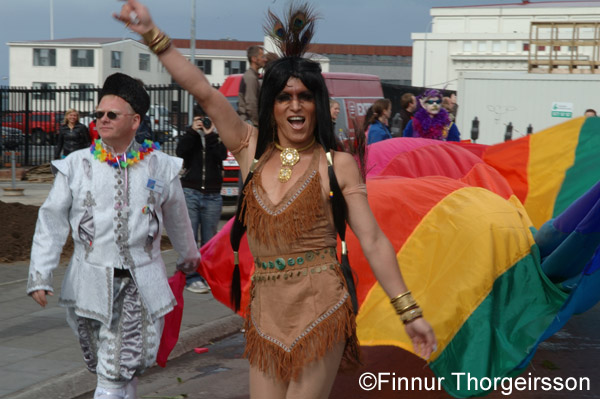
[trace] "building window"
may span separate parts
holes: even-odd
[[[56,49],[33,49],[33,66],[56,66]]]
[[[537,51],[538,51],[542,52],[546,50],[546,46],[537,46]]]
[[[212,61],[210,60],[196,59],[195,62],[198,68],[202,70],[205,75],[211,75],[212,65]]]
[[[42,100],[55,100],[55,96],[56,94],[54,90],[56,87],[56,83],[42,82],[32,82],[33,95],[33,99]]]
[[[468,41],[465,41],[463,44],[463,52],[472,52],[472,42]]]
[[[529,43],[523,43],[522,47],[523,51],[529,51],[530,47]]]
[[[70,95],[71,100],[78,101],[89,101],[93,100],[94,86],[91,84],[76,83],[72,83],[70,86],[71,89],[79,89],[81,90],[71,92]]]
[[[478,52],[486,52],[487,50],[487,43],[482,41],[483,42],[478,42]]]
[[[497,41],[496,41],[492,43],[492,52],[495,53],[500,53],[501,51],[501,42]]]
[[[122,52],[120,51],[111,51],[111,68],[119,69],[121,68]]]
[[[150,54],[139,54],[139,70],[142,71],[150,71]]]
[[[94,67],[94,50],[75,49],[71,49],[71,67]]]
[[[225,61],[225,63],[224,74],[227,75],[243,73],[246,71],[246,61]]]
[[[510,53],[516,52],[517,51],[517,47],[516,42],[512,41],[509,41],[507,44],[507,51]]]

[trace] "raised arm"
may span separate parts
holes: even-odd
[[[188,61],[174,46],[170,46],[167,50],[159,54],[158,57],[175,81],[192,94],[215,124],[222,140],[226,147],[231,150],[238,148],[242,140],[247,135],[247,126],[238,116],[236,112],[223,95],[211,85],[204,75],[201,70]],[[125,23],[128,28],[144,37],[144,40],[155,37],[154,33],[159,32],[151,17],[147,8],[141,3],[136,0],[129,0],[123,5],[119,14],[114,14],[115,18]],[[246,155],[241,153],[242,158]]]
[[[349,193],[348,189],[355,188],[361,184],[362,180],[356,162],[350,154],[344,153],[335,153],[334,168],[341,190],[347,192],[344,196],[348,210],[348,223],[360,242],[362,250],[370,265],[376,278],[390,299],[395,298],[409,290],[402,277],[396,258],[396,255],[392,245],[380,228],[371,210],[366,195],[358,193]],[[427,359],[435,349],[436,340],[432,329],[428,322],[422,318],[418,318],[405,325],[406,331],[412,341],[416,353]]]

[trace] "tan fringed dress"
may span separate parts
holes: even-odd
[[[270,148],[262,156],[251,181],[246,187],[244,203],[248,242],[255,261],[255,270],[252,278],[251,299],[246,321],[246,347],[245,354],[251,365],[272,376],[284,381],[297,377],[302,368],[310,362],[321,357],[337,343],[347,341],[342,363],[358,363],[358,342],[356,336],[355,320],[349,295],[336,255],[336,234],[329,200],[322,188],[319,167],[320,157],[325,155],[320,148],[313,151],[311,162],[305,173],[286,194],[278,205],[271,203],[261,184],[261,170],[274,148]]]

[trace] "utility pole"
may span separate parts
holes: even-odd
[[[50,0],[50,14],[49,12],[50,18],[50,40],[54,40],[54,25],[53,0]]]
[[[196,66],[195,61],[195,45],[196,40],[195,36],[196,28],[196,0],[191,0],[191,22],[190,45],[190,60],[194,66]],[[193,112],[194,98],[190,93],[189,97],[188,114],[188,124],[191,125],[193,120]]]

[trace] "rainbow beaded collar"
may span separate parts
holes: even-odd
[[[145,140],[140,146],[138,151],[132,148],[127,152],[123,154],[115,156],[110,152],[109,152],[103,147],[101,139],[98,139],[91,145],[90,150],[96,160],[106,163],[115,168],[126,168],[144,159],[144,156],[155,150],[160,150],[160,145],[149,140]]]

